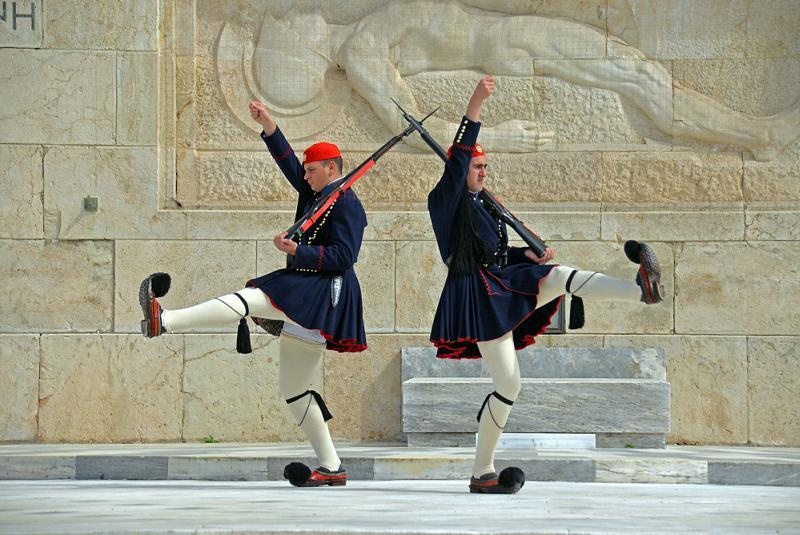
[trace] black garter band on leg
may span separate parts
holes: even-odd
[[[314,390],[308,390],[303,393],[286,400],[286,404],[290,404],[310,394],[316,402],[322,414],[324,421],[327,421],[333,418],[332,414],[329,411],[321,395]],[[309,403],[303,416],[298,425],[302,425],[303,422],[310,406],[311,401],[309,398]]]
[[[495,391],[494,391],[487,395],[477,415],[477,421],[480,422],[482,414],[484,409],[489,403],[490,397],[494,396],[496,398],[503,403],[512,407],[514,402],[506,398]],[[490,406],[488,406],[489,412],[490,415],[495,424],[501,431],[504,427],[499,425],[493,415]]]
[[[570,330],[579,329],[583,327],[585,323],[584,305],[582,299],[573,293],[570,289],[571,283],[578,270],[573,270],[567,279],[566,288],[566,292],[571,294],[570,313],[569,323],[568,327]],[[577,292],[587,284],[596,273],[593,273],[583,284],[574,291]]]

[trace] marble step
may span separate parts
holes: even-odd
[[[226,443],[178,443],[170,444],[0,444],[0,480],[92,479],[258,481],[283,480],[283,468],[287,463],[299,461],[315,467],[313,452],[308,443],[256,443],[248,444]],[[667,446],[666,449],[566,449],[562,450],[498,449],[495,467],[517,466],[525,470],[527,481],[552,481],[608,483],[678,483],[732,485],[763,485],[800,487],[800,448],[737,447],[727,446]],[[469,479],[475,448],[414,448],[399,444],[337,443],[337,450],[351,480],[420,480]]]
[[[507,432],[570,433],[623,433],[666,434],[669,429],[669,384],[658,380],[644,379],[523,378],[521,391],[505,428]],[[491,379],[486,378],[419,377],[403,382],[403,433],[474,433],[477,429],[476,414],[486,395],[492,391]]]
[[[532,346],[517,352],[522,377],[585,378],[617,378],[666,380],[666,356],[664,348],[542,348]],[[402,377],[403,381],[417,377],[486,377],[487,375],[480,359],[469,359],[455,360],[435,358],[436,347],[405,347],[402,351]]]

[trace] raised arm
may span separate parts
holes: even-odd
[[[284,175],[301,197],[300,201],[301,205],[305,203],[305,199],[313,195],[313,191],[304,179],[305,172],[301,163],[295,154],[291,146],[282,133],[266,107],[261,102],[251,101],[249,107],[251,118],[261,125],[263,129],[261,136],[274,160]]]

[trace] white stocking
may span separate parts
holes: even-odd
[[[641,301],[642,295],[642,289],[633,281],[627,281],[615,278],[601,273],[577,270],[566,266],[556,266],[542,282],[539,289],[539,296],[537,302],[537,308],[546,304],[556,298],[567,293],[566,286],[570,275],[573,271],[577,271],[570,284],[570,293],[587,300],[606,300]]]
[[[340,468],[341,462],[334,448],[327,424],[320,408],[311,394],[302,395],[313,388],[313,378],[323,359],[325,344],[308,342],[282,333],[280,337],[279,375],[279,386],[282,396],[287,400],[297,398],[287,406],[308,438],[315,452],[319,465],[334,472]]]
[[[245,314],[245,307],[241,300],[234,294],[228,294],[221,297],[196,305],[187,308],[162,311],[162,326],[167,333],[179,332],[193,328],[200,328],[221,327],[233,325],[239,321]],[[250,315],[263,318],[289,321],[284,313],[274,307],[269,300],[264,292],[257,288],[246,288],[236,292],[243,297],[248,305]]]
[[[516,399],[521,388],[520,371],[514,346],[512,333],[510,332],[497,339],[477,343],[484,362],[492,378],[495,391],[503,397],[512,402]],[[473,468],[473,476],[478,477],[494,471],[494,455],[497,443],[511,411],[511,406],[492,395],[488,399],[480,418],[475,458]]]

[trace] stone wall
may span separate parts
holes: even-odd
[[[587,303],[587,326],[578,332],[540,337],[541,345],[580,347],[665,347],[671,386],[672,443],[800,445],[800,142],[800,3],[796,0],[734,1],[622,0],[411,2],[256,2],[9,0],[0,5],[0,151],[3,191],[0,201],[0,376],[0,441],[90,442],[203,440],[207,435],[223,441],[294,441],[302,438],[276,390],[277,342],[266,334],[254,337],[254,354],[236,355],[233,330],[191,333],[146,340],[138,332],[137,284],[151,271],[168,270],[175,278],[164,307],[179,307],[238,289],[246,279],[283,265],[270,239],[292,223],[293,200],[243,108],[251,97],[268,101],[297,151],[319,138],[339,142],[349,167],[362,160],[402,127],[390,95],[418,114],[441,106],[429,128],[444,145],[482,69],[494,71],[499,84],[482,117],[491,163],[491,187],[556,249],[558,262],[627,278],[634,275],[620,248],[629,237],[652,242],[664,266],[667,297],[659,308],[625,303]],[[445,273],[423,205],[441,170],[441,163],[413,139],[389,153],[356,187],[368,211],[369,224],[357,268],[364,292],[370,350],[362,354],[328,354],[317,383],[334,414],[332,432],[340,440],[400,440],[400,348],[424,345]],[[465,26],[441,26],[433,41],[402,42],[376,57],[393,29],[446,13]],[[321,19],[351,40],[315,40]],[[514,55],[544,34],[535,55]],[[375,66],[395,68],[403,84]],[[516,31],[489,31],[502,22]],[[85,199],[97,200],[97,211],[86,209]]]

